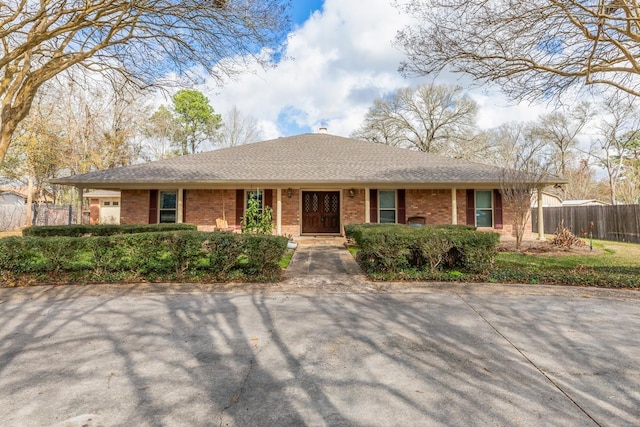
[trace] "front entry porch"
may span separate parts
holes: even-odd
[[[341,231],[340,214],[340,191],[302,191],[302,225],[301,230],[302,234],[339,234]]]

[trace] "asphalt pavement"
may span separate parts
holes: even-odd
[[[0,289],[0,423],[4,426],[276,426],[548,425],[577,426],[640,425],[640,310],[638,292],[527,286],[424,284],[406,293],[374,290],[374,286],[357,292],[306,293],[278,288],[265,292],[238,290],[223,292],[200,286],[79,286]]]

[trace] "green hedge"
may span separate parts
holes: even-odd
[[[396,224],[387,225],[367,224],[345,226],[346,236],[354,240],[359,247],[358,260],[364,271],[373,276],[384,274],[396,277],[405,275],[416,278],[442,278],[439,272],[452,272],[486,275],[494,263],[500,236],[496,233],[474,231],[475,227],[461,226],[428,226],[418,227]]]
[[[58,237],[107,236],[121,234],[127,234],[153,232],[160,232],[190,230],[197,230],[196,225],[190,224],[178,224],[173,223],[169,224],[133,225],[102,224],[98,225],[77,225],[55,226],[36,226],[25,228],[22,232],[23,236],[40,237]]]
[[[6,283],[21,284],[37,281],[64,283],[79,282],[129,281],[222,281],[235,280],[258,281],[273,281],[279,278],[280,269],[278,262],[286,252],[287,238],[279,236],[245,235],[229,233],[209,233],[193,231],[153,232],[79,238],[69,237],[11,237],[0,240],[0,273]]]

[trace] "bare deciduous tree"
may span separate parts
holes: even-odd
[[[597,125],[598,135],[591,148],[591,154],[606,171],[609,185],[610,200],[612,204],[618,203],[617,188],[620,180],[624,173],[626,162],[636,148],[636,144],[640,137],[640,113],[635,96],[614,92],[603,99],[600,105],[600,111],[602,118]]]
[[[532,137],[538,139],[547,144],[550,151],[550,172],[556,175],[565,176],[575,157],[578,143],[578,137],[589,121],[592,115],[590,111],[590,106],[586,103],[580,103],[567,111],[556,111],[540,116],[536,122],[532,124],[531,131]]]
[[[532,137],[532,123],[522,122],[507,122],[498,127],[485,132],[490,148],[485,157],[484,162],[498,166],[516,169],[520,169],[523,165],[536,163],[540,167],[545,167],[548,163],[548,153],[546,145],[544,142]]]
[[[478,108],[477,103],[464,93],[460,87],[430,84],[413,88],[403,88],[384,98],[377,99],[366,115],[364,125],[351,136],[373,142],[409,148],[425,152],[455,155],[459,156],[465,152],[464,147],[474,136]]]
[[[563,177],[567,180],[567,184],[562,185],[561,191],[552,191],[560,196],[565,200],[581,200],[594,198],[599,199],[605,199],[609,197],[600,191],[601,187],[600,183],[597,179],[596,175],[596,171],[589,162],[588,158],[583,158],[579,160],[578,165],[567,168]]]
[[[492,148],[484,161],[503,168],[500,179],[500,190],[504,204],[508,207],[511,214],[513,230],[516,240],[516,248],[520,249],[531,214],[531,205],[535,190],[547,186],[546,181],[549,176],[547,172],[548,164],[548,156],[546,144],[538,139],[532,137],[532,123],[518,122],[509,122],[487,132]]]
[[[561,93],[574,85],[609,85],[634,95],[640,95],[640,43],[640,5],[636,2],[617,0],[596,0],[589,2],[578,0],[397,0],[398,6],[415,18],[415,24],[399,32],[396,39],[408,55],[408,60],[400,66],[405,73],[422,75],[436,73],[444,69],[467,74],[482,82],[498,83],[510,97],[530,99],[548,98]]]
[[[516,156],[515,163],[509,168],[503,169],[500,180],[500,190],[504,203],[509,207],[512,217],[512,223],[516,241],[516,249],[520,250],[522,242],[531,213],[531,205],[535,190],[542,190],[547,184],[545,182],[550,176],[536,158],[527,156],[531,153],[521,153]]]
[[[223,115],[222,122],[222,127],[218,130],[217,139],[219,144],[223,147],[230,147],[259,141],[262,137],[262,133],[258,126],[257,120],[253,117],[249,116],[244,116],[234,105],[228,112]]]
[[[53,0],[36,2],[21,0],[8,0],[0,3],[0,38],[2,55],[0,59],[0,164],[4,158],[18,124],[27,116],[37,92],[44,83],[63,71],[75,66],[82,66],[94,71],[113,70],[130,82],[143,87],[157,83],[159,78],[172,73],[197,75],[202,72],[209,73],[219,80],[238,71],[248,58],[264,64],[273,62],[268,49],[281,42],[289,21],[284,11],[287,2],[281,0],[246,1],[224,0],[186,0],[177,2],[158,0]]]

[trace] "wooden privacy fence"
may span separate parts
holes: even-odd
[[[587,237],[590,230],[593,234],[593,238],[607,240],[640,243],[640,205],[612,205],[610,206],[587,206],[547,207],[543,208],[545,234],[554,234],[558,225],[564,220],[564,226],[568,228],[576,235],[580,237]],[[532,211],[532,229],[537,232],[537,211],[535,207]],[[594,227],[589,227],[592,222]]]
[[[66,225],[75,222],[75,212],[70,205],[32,204],[32,225]],[[18,205],[0,204],[0,231],[16,230],[25,226],[27,209],[26,205]]]

